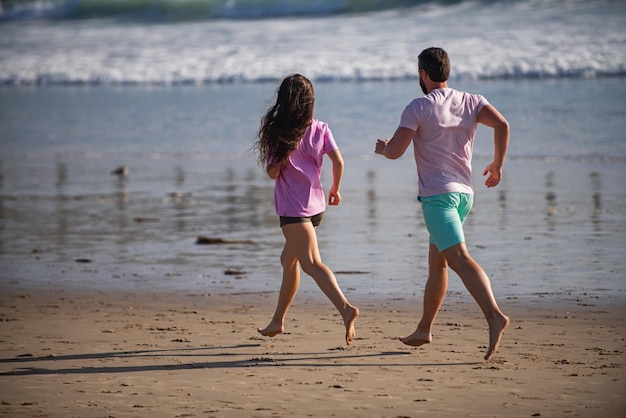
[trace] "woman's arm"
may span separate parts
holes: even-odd
[[[288,158],[283,161],[275,164],[268,164],[266,167],[266,171],[268,175],[271,179],[276,179],[280,173],[280,172],[284,166],[289,162]]]
[[[343,176],[344,168],[344,162],[341,154],[338,148],[337,150],[332,151],[327,154],[332,163],[333,183],[329,191],[328,198],[328,205],[338,205],[341,200],[340,189],[341,181]]]

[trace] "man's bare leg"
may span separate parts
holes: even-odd
[[[474,298],[480,307],[489,325],[489,346],[484,360],[489,360],[498,348],[503,333],[510,323],[510,319],[502,313],[498,306],[492,291],[490,280],[482,268],[470,256],[464,243],[461,243],[443,251],[444,254],[450,266],[459,276],[470,293]]]
[[[342,314],[343,319],[346,330],[345,339],[347,345],[350,345],[356,337],[355,327],[355,323],[360,313],[359,309],[355,307],[349,305]]]
[[[408,336],[399,338],[404,344],[416,347],[432,342],[432,327],[446,295],[448,284],[448,278],[447,263],[445,258],[438,250],[436,246],[431,243],[429,251],[429,275],[425,287],[423,299],[423,314],[415,332]]]
[[[351,344],[355,337],[355,322],[359,315],[358,308],[351,306],[345,297],[339,286],[333,273],[322,261],[319,251],[315,229],[311,223],[287,224],[282,229],[284,236],[296,255],[304,272],[311,276],[316,282],[322,291],[330,300],[342,316],[346,330],[345,338],[347,345]]]
[[[485,360],[489,360],[492,356],[497,350],[499,346],[501,338],[505,330],[510,324],[510,319],[504,315],[500,317],[495,318],[489,322],[490,342],[488,350],[484,358]]]
[[[259,333],[264,336],[271,337],[284,332],[284,320],[288,310],[294,300],[300,284],[300,267],[298,261],[294,252],[288,246],[287,242],[281,255],[281,263],[283,267],[283,276],[277,306],[273,317],[269,325],[263,329],[258,329]]]

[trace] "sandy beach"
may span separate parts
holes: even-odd
[[[0,297],[0,415],[14,417],[197,417],[336,416],[365,417],[468,416],[534,416],[621,417],[626,415],[624,353],[626,349],[626,308],[621,304],[607,304],[597,300],[506,300],[500,303],[512,320],[496,356],[489,362],[482,361],[487,341],[487,328],[476,306],[468,297],[456,296],[447,300],[437,322],[433,343],[419,348],[404,347],[396,338],[413,331],[421,301],[413,299],[352,299],[361,309],[356,341],[349,347],[344,346],[342,322],[328,301],[311,295],[299,295],[288,317],[286,334],[264,339],[255,331],[271,319],[276,293],[214,294],[137,291],[116,292],[18,289],[5,286]]]

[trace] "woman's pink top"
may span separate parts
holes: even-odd
[[[298,217],[310,217],[326,210],[326,201],[320,178],[324,154],[331,152],[338,149],[332,134],[326,123],[313,119],[312,123],[303,136],[297,147],[289,156],[289,163],[281,171],[275,181],[275,188],[274,193],[276,212],[279,216]]]

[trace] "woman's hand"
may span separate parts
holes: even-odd
[[[341,200],[341,196],[338,190],[336,190],[333,186],[329,191],[328,200],[328,204],[334,206],[339,205],[339,204]]]

